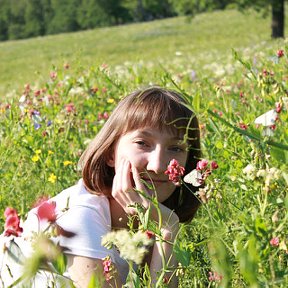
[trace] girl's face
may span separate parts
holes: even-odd
[[[164,174],[171,159],[176,159],[181,166],[185,166],[188,154],[187,144],[182,141],[184,140],[167,131],[163,130],[148,128],[144,128],[129,132],[121,136],[114,148],[114,154],[109,165],[114,166],[116,171],[120,162],[123,158],[129,161],[132,166],[136,167],[139,172],[140,176],[150,187],[154,185],[155,189],[147,189],[149,194],[152,195],[156,194],[158,201],[161,202],[165,201],[174,191],[176,187],[172,182],[168,180],[168,176]]]

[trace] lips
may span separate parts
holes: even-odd
[[[149,179],[143,178],[141,179],[147,182],[158,183],[165,183],[169,180],[152,179],[148,178]]]

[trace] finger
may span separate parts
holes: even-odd
[[[134,187],[132,179],[131,170],[131,165],[130,161],[126,160],[125,161],[123,166],[122,177],[122,187],[124,192],[130,192],[134,191]]]
[[[145,185],[143,183],[139,172],[135,166],[132,166],[132,173],[133,179],[135,183],[135,187],[136,189],[141,191],[147,194],[145,187]]]

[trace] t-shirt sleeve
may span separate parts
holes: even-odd
[[[111,250],[109,250],[101,245],[101,238],[111,230],[110,215],[106,215],[109,209],[105,209],[105,202],[93,207],[84,205],[75,205],[57,219],[57,224],[68,233],[63,234],[67,236],[59,236],[58,242],[64,249],[64,253],[69,254],[99,259],[109,256],[114,260],[114,256]]]

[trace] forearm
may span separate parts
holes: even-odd
[[[162,235],[161,239],[156,239],[153,249],[150,265],[150,271],[152,283],[155,285],[160,278],[166,283],[168,283],[169,287],[178,287],[178,280],[176,276],[175,270],[177,267],[177,261],[175,256],[173,252],[173,245],[176,235],[172,235],[170,231],[166,229],[162,229]]]

